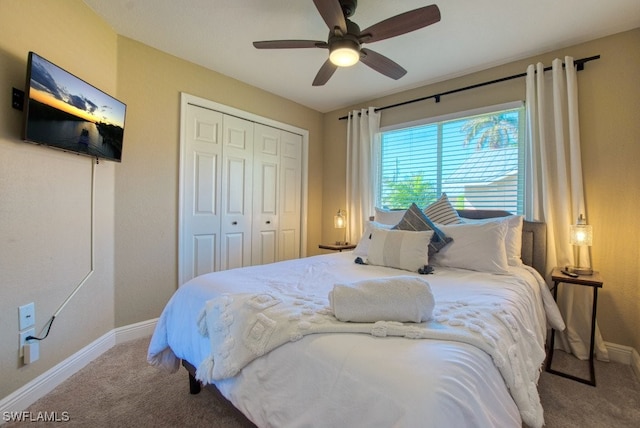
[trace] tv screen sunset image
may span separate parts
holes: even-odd
[[[121,161],[126,105],[38,55],[31,52],[30,59],[28,90],[29,95],[25,137],[28,141],[90,156]]]

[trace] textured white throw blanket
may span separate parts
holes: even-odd
[[[409,275],[363,280],[351,283],[335,284],[329,295],[330,308],[337,319],[346,322],[366,322],[391,321],[419,323],[430,320],[435,305],[434,298],[429,283],[423,278]]]
[[[471,306],[464,302],[438,302],[433,312],[433,320],[419,324],[384,321],[372,323],[346,323],[338,321],[329,308],[326,298],[284,294],[275,292],[260,294],[248,293],[223,295],[207,302],[205,309],[200,314],[198,323],[201,333],[210,338],[212,354],[201,363],[196,374],[197,379],[206,383],[235,376],[245,366],[256,358],[285,343],[301,339],[304,335],[318,333],[364,333],[379,337],[398,336],[410,339],[436,339],[462,342],[473,345],[489,354],[502,375],[519,410],[523,421],[530,427],[541,427],[544,422],[542,408],[536,386],[540,368],[539,364],[533,363],[544,360],[544,349],[539,345],[534,332],[526,329],[523,324],[497,305]]]

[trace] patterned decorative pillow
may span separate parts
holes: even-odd
[[[464,223],[448,199],[446,193],[442,193],[441,197],[435,202],[424,209],[424,212],[429,219],[435,223],[447,225],[452,224],[457,224]]]
[[[428,264],[428,245],[432,237],[434,231],[423,231],[419,232],[398,230],[390,230],[377,228],[372,231],[372,236],[367,258],[369,264],[374,265],[389,267],[416,272]]]
[[[372,237],[373,230],[378,229],[391,229],[394,225],[384,224],[373,221],[367,221],[365,226],[365,230],[362,236],[353,252],[354,255],[363,257],[367,257]]]
[[[414,202],[409,209],[408,209],[400,222],[391,229],[414,231],[427,231],[432,230],[434,233],[429,244],[429,256],[431,256],[439,251],[450,242],[453,240],[451,238],[446,236]]]

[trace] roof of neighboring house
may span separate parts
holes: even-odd
[[[518,147],[509,147],[500,149],[486,149],[477,151],[472,155],[459,167],[449,176],[443,180],[443,186],[450,185],[477,185],[488,184],[502,179],[510,175],[517,173],[518,167]]]

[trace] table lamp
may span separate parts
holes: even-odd
[[[334,217],[334,227],[337,229],[345,229],[344,232],[344,237],[345,239],[342,241],[336,241],[336,245],[345,245],[347,244],[346,240],[346,212],[343,210],[339,209],[337,213]]]
[[[581,266],[580,257],[581,247],[586,246],[592,246],[593,233],[591,225],[587,225],[586,220],[581,213],[576,224],[570,226],[570,244],[575,246],[574,250],[576,265],[567,267],[568,271],[581,275],[593,275],[593,270],[589,265]]]

